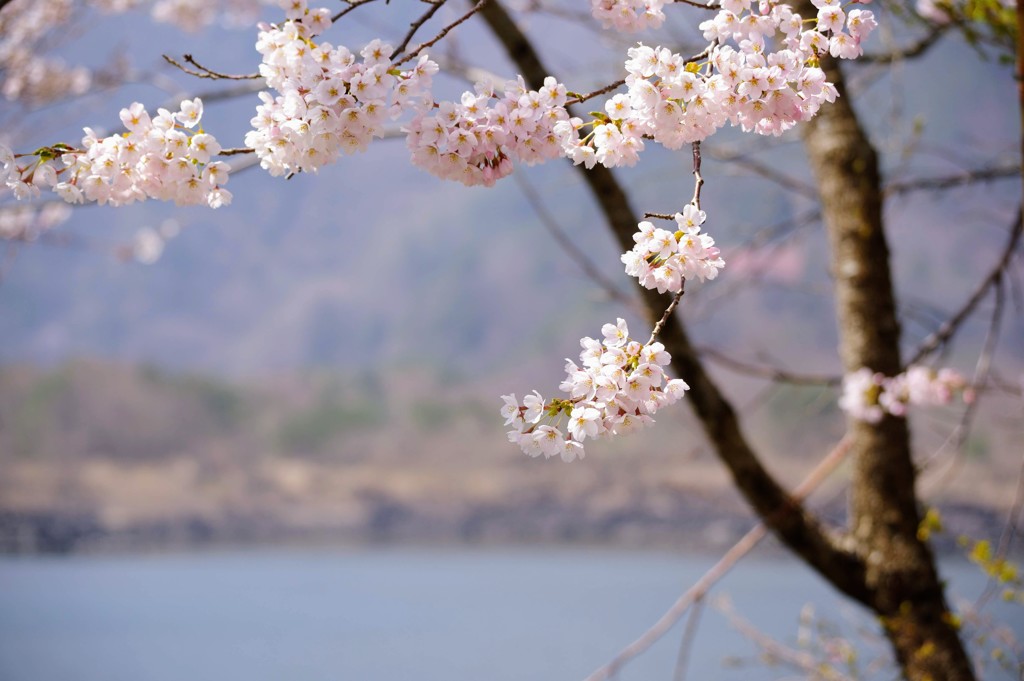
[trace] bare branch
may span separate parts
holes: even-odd
[[[730,607],[723,603],[718,603],[718,609],[735,629],[758,645],[770,657],[790,665],[799,670],[808,674],[810,678],[828,681],[854,681],[853,677],[845,675],[832,668],[823,664],[810,653],[796,650],[785,645],[761,631],[748,621],[741,617]]]
[[[350,12],[361,6],[376,1],[374,0],[344,0],[349,6],[332,16],[331,21],[333,24]]]
[[[698,346],[698,351],[718,363],[734,371],[745,374],[765,378],[774,381],[800,385],[833,386],[839,385],[842,381],[842,377],[837,375],[819,375],[794,373],[783,369],[771,366],[757,365],[731,357],[714,348],[706,346]]]
[[[444,4],[448,0],[440,0],[434,3],[431,3],[431,7],[418,19],[411,23],[409,30],[401,42],[394,51],[393,56],[400,55],[407,48],[418,29],[424,25]]]
[[[705,10],[716,11],[720,8],[720,4],[718,2],[714,2],[707,4],[701,3],[694,0],[670,0],[673,2],[679,4],[683,4],[699,8]]]
[[[443,39],[450,31],[466,21],[482,9],[488,4],[489,0],[479,0],[468,12],[453,22],[442,28],[435,37],[419,45],[406,56],[394,63],[394,66],[399,66],[417,57],[419,53]]]
[[[628,306],[635,306],[636,302],[616,287],[589,258],[566,234],[557,221],[545,207],[538,193],[521,172],[515,172],[513,176],[525,197],[542,223],[565,253],[578,265],[585,275],[607,293],[610,298]]]
[[[254,153],[256,151],[254,149],[246,147],[241,147],[239,148],[233,148],[223,149],[219,152],[218,156],[233,156],[237,155]]]
[[[191,54],[183,54],[183,60],[195,67],[199,70],[190,69],[168,55],[161,55],[165,61],[189,75],[200,78],[207,79],[234,80],[254,80],[262,78],[259,73],[238,75],[225,74],[214,71],[198,63]]]
[[[769,519],[765,518],[750,530],[710,569],[673,604],[665,614],[637,639],[614,657],[611,661],[588,676],[586,681],[608,681],[627,663],[647,650],[675,625],[694,602],[702,598],[745,556],[767,535],[766,523]],[[839,465],[845,458],[850,446],[849,437],[844,437],[812,471],[794,491],[792,497],[795,503],[800,503],[824,481]],[[788,509],[780,508],[777,513],[786,513]]]
[[[1023,208],[1019,208],[1006,245],[1001,256],[989,273],[978,285],[972,294],[956,313],[949,318],[933,333],[923,341],[907,362],[907,366],[914,364],[936,350],[948,341],[973,311],[987,293],[990,288],[999,282],[1005,269],[1009,264],[1022,234],[1024,221],[1022,217]]]
[[[888,64],[920,56],[937,43],[947,29],[949,25],[933,25],[928,33],[918,41],[912,44],[891,52],[879,54],[864,54],[857,59],[857,63],[868,64]]]
[[[710,155],[717,160],[735,164],[784,188],[805,197],[817,200],[818,196],[817,190],[812,186],[785,174],[775,168],[754,159],[747,154],[727,154],[712,148]]]
[[[984,182],[988,182],[1019,177],[1021,173],[1021,166],[1015,166],[996,167],[973,170],[949,176],[930,178],[923,178],[890,183],[882,189],[885,196],[899,195],[922,190],[938,190]]]
[[[598,96],[611,92],[625,84],[625,79],[621,79],[606,86],[585,94],[578,94],[567,101],[566,106],[570,106],[574,104],[578,104]]]
[[[687,664],[690,655],[702,612],[703,612],[704,598],[698,598],[694,604],[687,622],[680,645],[675,668],[673,674],[673,681],[685,681],[686,669]]]

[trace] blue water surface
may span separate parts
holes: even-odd
[[[574,549],[436,550],[418,549],[305,550],[262,549],[187,554],[0,558],[0,680],[9,681],[580,681],[655,621],[717,558],[650,552]],[[741,564],[713,593],[727,593],[738,612],[766,632],[792,643],[801,607],[813,600],[818,614],[834,622],[870,620],[855,606],[841,601],[814,573],[786,558],[760,557]],[[734,630],[714,608],[704,608],[687,670],[687,679],[774,679],[793,674],[759,664],[722,666],[728,656],[755,660],[757,648]],[[619,680],[672,679],[683,627],[679,627],[620,674]],[[955,563],[944,566],[945,575],[968,597],[976,597],[985,582],[974,567]],[[998,614],[1013,619],[1022,611],[1005,607]],[[1021,633],[1024,622],[1010,622]]]

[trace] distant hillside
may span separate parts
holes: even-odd
[[[588,445],[589,458],[576,464],[529,459],[505,441],[497,411],[497,391],[491,384],[460,382],[430,373],[292,374],[245,384],[95,361],[78,361],[51,372],[17,366],[0,370],[0,551],[172,546],[212,542],[319,540],[481,541],[492,542],[583,541],[717,547],[742,533],[752,522],[719,463],[708,454],[685,407],[663,413],[657,427],[639,435]],[[752,435],[782,477],[794,484],[841,431],[836,409],[810,390],[788,390],[771,395],[751,417]],[[1011,503],[1019,461],[991,427],[971,440],[953,479],[932,500],[959,510],[952,524],[978,534],[997,526],[995,514]],[[836,479],[819,496],[831,515],[842,515],[841,479]],[[814,431],[794,427],[811,417],[822,426]],[[942,458],[940,472],[955,459]]]

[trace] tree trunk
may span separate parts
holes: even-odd
[[[876,425],[852,418],[848,420],[854,463],[851,486],[850,529],[855,549],[866,561],[865,585],[870,595],[869,604],[878,614],[906,678],[916,681],[974,680],[972,668],[949,612],[930,546],[917,538],[920,516],[915,488],[916,471],[912,458],[907,420],[889,415]],[[844,77],[838,65],[826,57],[821,64],[841,93],[837,103],[825,106],[805,128],[805,145],[818,185],[830,246],[840,338],[840,354],[846,373],[865,367],[892,377],[901,371],[898,324],[889,264],[889,251],[883,226],[881,185],[876,152],[861,127],[845,91]]]

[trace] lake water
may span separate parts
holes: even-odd
[[[0,557],[0,680],[18,681],[579,681],[653,623],[716,559],[651,552],[573,549],[441,550],[411,549],[324,550],[259,550],[137,556]],[[814,601],[819,615],[837,623],[860,610],[842,602],[813,574],[786,558],[752,558],[738,567],[713,593],[728,594],[738,612],[769,633],[793,641],[802,604]],[[755,649],[713,608],[704,608],[688,669],[687,679],[776,679],[785,673],[758,665],[723,667],[726,656],[754,657]],[[678,626],[656,647],[623,670],[620,680],[671,680],[682,631]],[[943,573],[965,597],[975,598],[985,583],[978,571],[965,563],[945,564]],[[1024,634],[1021,609],[1002,605],[997,614]]]

